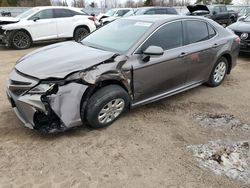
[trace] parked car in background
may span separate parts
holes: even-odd
[[[250,15],[249,15],[241,21],[239,22],[234,23],[227,27],[227,28],[240,37],[241,40],[240,45],[240,51],[242,52],[246,52],[250,53]]]
[[[132,9],[131,11],[124,15],[124,17],[132,16],[137,15],[147,15],[164,14],[178,14],[178,13],[175,8],[171,7],[140,7],[142,8]]]
[[[38,7],[32,8],[21,14],[15,18],[0,17],[0,43],[17,49],[24,49],[29,48],[32,44],[37,42],[50,40],[72,38],[77,41],[81,40],[84,36],[95,30],[96,28],[95,24],[91,16],[87,15],[75,8],[65,7],[57,7],[49,6],[47,7]]]
[[[219,5],[215,4],[217,5],[191,5],[187,6],[187,7],[189,11],[188,15],[199,16],[204,16],[213,20],[220,24],[230,25],[231,24],[237,21],[238,15],[235,11],[229,10],[226,9],[228,8],[224,5]]]
[[[246,7],[242,9],[241,9],[238,14],[239,17],[237,21],[243,21],[244,19],[245,18],[246,18],[248,14],[249,16],[250,11],[250,7]]]
[[[110,125],[127,109],[132,108],[158,100],[198,86],[204,83],[212,87],[220,86],[226,75],[230,73],[236,64],[239,48],[239,38],[235,35],[210,19],[199,17],[168,15],[143,16],[135,16],[118,19],[97,30],[86,37],[79,43],[69,41],[48,46],[34,51],[19,60],[10,74],[7,86],[7,94],[12,106],[19,117],[27,127],[48,133],[63,131],[86,123],[93,128],[102,128]]]
[[[97,17],[97,20],[102,24],[106,24],[115,20],[118,18],[122,17],[128,12],[133,9],[131,8],[114,8],[116,9],[111,9],[105,13],[104,14],[100,13]]]

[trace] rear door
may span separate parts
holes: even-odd
[[[42,10],[36,14],[32,16],[29,20],[30,23],[29,26],[31,30],[32,34],[33,41],[42,40],[52,39],[56,39],[57,37],[57,30],[56,21],[54,17],[53,10],[54,9],[45,9],[47,10]]]
[[[216,34],[216,32],[212,26],[205,21],[197,20],[185,20],[184,22],[185,44],[186,46],[183,52],[185,53],[183,59],[187,67],[187,81],[189,85],[205,81],[209,75],[209,71],[215,60],[218,49],[218,43],[214,42],[213,38]]]
[[[182,51],[183,47],[183,26],[181,21],[174,21],[176,22],[169,23],[161,27],[150,36],[142,45],[138,50],[135,55],[136,60],[133,63],[134,77],[134,81],[135,101],[142,101],[159,96],[163,95],[167,93],[175,90],[185,85],[186,79],[186,74],[187,68],[183,62],[183,60],[180,56],[180,52]],[[152,46],[159,46],[163,48],[164,54],[160,56],[151,56],[149,62],[142,62],[142,53],[147,47]]]
[[[73,11],[66,9],[55,9],[55,16],[57,25],[58,33],[58,38],[64,38],[73,37],[74,27],[74,15],[75,17],[74,11]]]

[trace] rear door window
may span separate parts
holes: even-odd
[[[166,14],[167,13],[166,9],[156,9],[155,12],[155,14]]]
[[[163,26],[154,33],[142,46],[140,50],[140,52],[142,52],[147,48],[152,45],[161,47],[165,50],[171,49],[182,46],[183,42],[183,34],[182,23],[181,21],[177,21]]]
[[[167,13],[168,14],[177,14],[177,11],[173,8],[168,8],[166,9]]]
[[[58,18],[73,17],[74,15],[72,11],[65,9],[55,9],[55,17]]]
[[[185,21],[186,35],[186,40],[187,38],[186,44],[189,44],[204,41],[209,39],[210,38],[209,36],[207,23],[203,22],[204,21],[192,20],[188,20],[190,21]]]

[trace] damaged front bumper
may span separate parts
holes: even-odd
[[[0,28],[0,45],[5,46],[9,46],[7,31]]]
[[[10,75],[7,90],[7,95],[10,102],[18,118],[23,122],[26,127],[48,133],[59,132],[64,131],[70,128],[82,125],[82,121],[80,113],[82,96],[88,86],[76,83],[70,83],[60,86],[53,84],[56,88],[56,90],[51,92],[42,93],[28,92],[40,85],[40,81],[23,75],[15,70],[13,70]]]

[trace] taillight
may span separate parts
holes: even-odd
[[[238,44],[240,44],[241,39],[239,39],[241,38],[237,36],[237,38],[235,38],[235,42]]]
[[[96,17],[94,16],[90,17],[88,17],[89,20],[96,21]]]

